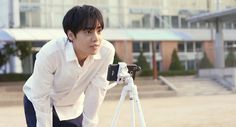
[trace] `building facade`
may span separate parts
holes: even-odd
[[[128,63],[133,63],[137,61],[137,58],[142,50],[152,68],[152,43],[155,43],[156,55],[156,62],[159,71],[168,71],[171,60],[171,55],[174,49],[178,50],[178,55],[186,70],[196,70],[199,61],[203,56],[204,51],[207,55],[212,63],[214,63],[214,46],[213,42],[214,34],[212,27],[215,24],[201,23],[191,23],[187,22],[187,18],[194,15],[222,10],[236,7],[236,0],[189,0],[185,1],[181,0],[106,0],[19,0],[19,11],[14,11],[14,15],[19,15],[19,26],[15,26],[15,28],[25,29],[29,28],[38,29],[58,29],[62,32],[62,19],[65,14],[72,6],[77,5],[90,4],[99,8],[103,14],[105,23],[104,38],[110,41],[114,44],[118,56],[124,61]],[[227,34],[224,37],[226,46],[236,44],[236,36],[234,36],[236,29],[236,22],[225,22],[223,26]],[[33,64],[35,55],[42,45],[48,41],[47,39],[37,40],[32,39],[34,52],[31,58],[30,64]],[[16,43],[18,43],[16,38]]]

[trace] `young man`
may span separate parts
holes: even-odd
[[[106,80],[108,65],[113,62],[114,54],[115,51],[113,45],[102,39],[101,32],[104,27],[103,19],[100,11],[96,7],[85,5],[81,7],[76,6],[69,10],[64,17],[63,22],[63,27],[67,37],[58,38],[49,42],[43,46],[37,55],[32,76],[28,79],[23,88],[25,94],[24,101],[24,106],[27,125],[29,127],[95,127],[98,123],[98,118],[97,113],[104,99],[106,91],[105,88],[108,84],[108,81]]]

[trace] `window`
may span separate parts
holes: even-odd
[[[178,45],[178,52],[184,52],[185,50],[183,41],[182,43],[181,41]]]
[[[150,15],[146,15],[148,14],[144,15],[143,20],[142,18],[143,22],[143,27],[146,28],[150,28]]]
[[[154,27],[156,28],[160,28],[160,19],[157,17],[155,17],[154,20]]]
[[[150,51],[150,47],[148,42],[144,42],[142,46],[143,52],[149,52]]]
[[[232,28],[231,23],[232,22],[228,22],[224,23],[224,28],[227,29],[231,29]]]
[[[196,45],[196,52],[202,52],[202,42],[197,42],[195,43]]]
[[[195,68],[195,61],[193,60],[188,60],[187,62],[187,66],[188,70],[194,70]]]
[[[225,47],[228,48],[229,48],[233,47],[234,43],[233,41],[226,41],[225,43]]]
[[[236,23],[233,23],[233,26],[235,30],[236,28]]]
[[[186,66],[185,65],[186,61],[180,61],[182,65],[184,68],[184,70],[186,70]]]
[[[195,22],[193,23],[191,23],[191,28],[197,28],[197,23]]]
[[[181,28],[188,28],[188,23],[185,18],[181,18]]]
[[[162,23],[161,21],[162,25],[161,24],[162,28],[169,28],[171,24],[170,23],[170,17],[168,16],[161,16],[162,18]]]
[[[141,51],[140,44],[141,43],[135,42],[133,44],[133,52],[140,52]]]
[[[21,25],[20,23],[21,27],[26,27],[27,23],[26,22],[26,12],[20,12],[20,21]]]
[[[161,62],[160,61],[156,61],[157,69],[159,72],[161,67]]]
[[[156,43],[156,52],[160,52],[160,43]]]
[[[136,20],[133,20],[132,23],[132,28],[140,28],[141,26],[140,25],[140,21]]]
[[[201,28],[207,28],[207,24],[205,22],[201,22],[199,23],[200,27]]]
[[[191,42],[187,42],[187,52],[193,52],[193,43]]]
[[[171,19],[171,24],[173,28],[179,28],[179,25],[178,16],[172,16]]]

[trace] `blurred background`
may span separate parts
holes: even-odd
[[[236,0],[188,0],[186,1],[180,0],[94,0],[0,0],[0,46],[1,50],[0,59],[0,74],[17,73],[21,73],[28,74],[32,73],[36,54],[45,43],[54,38],[61,36],[65,36],[62,27],[62,21],[63,17],[68,10],[75,5],[91,4],[100,9],[104,17],[105,29],[103,32],[104,39],[112,42],[116,49],[116,61],[123,61],[127,63],[136,63],[142,66],[143,70],[142,75],[149,76],[154,74],[154,80],[159,74],[168,75],[175,75],[173,71],[178,70],[178,74],[196,74],[199,68],[210,68],[214,67],[216,58],[214,45],[215,35],[214,22],[202,21],[204,22],[188,22],[188,18],[202,14],[218,12],[236,7]],[[226,67],[236,66],[235,52],[236,40],[236,23],[232,20],[222,22],[223,33],[223,45],[225,60],[224,60]]]
[[[185,126],[192,127],[236,127],[235,117],[236,107],[235,97],[236,71],[236,0],[0,0],[0,112],[0,126],[16,127],[14,125],[24,126],[25,124],[22,100],[23,96],[22,87],[27,78],[32,74],[36,55],[42,46],[52,39],[65,35],[62,26],[62,20],[66,12],[75,5],[82,5],[87,4],[95,6],[102,12],[105,24],[105,28],[102,32],[103,38],[109,41],[114,45],[116,52],[114,63],[122,61],[128,64],[134,63],[142,67],[142,71],[138,73],[135,82],[138,86],[139,96],[144,107],[144,115],[147,121],[147,125],[154,127],[158,125],[164,127],[181,127]],[[102,121],[98,127],[109,126],[112,116],[111,111],[115,110],[116,101],[105,101],[100,113]],[[123,87],[123,84],[108,91],[105,100],[118,100]],[[125,116],[120,119],[127,122],[127,108],[125,108]],[[121,122],[122,126],[128,126],[126,122]],[[172,98],[158,98],[160,97],[174,97]]]

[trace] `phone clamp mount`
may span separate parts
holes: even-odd
[[[107,88],[107,90],[108,90],[115,86],[119,84],[123,84],[124,83],[125,85],[122,90],[119,102],[116,108],[114,116],[112,122],[111,127],[115,127],[117,123],[118,118],[120,113],[122,103],[126,100],[125,99],[126,95],[129,94],[129,98],[131,106],[131,127],[135,127],[135,109],[138,114],[141,126],[142,127],[146,127],[146,124],[144,118],[143,113],[138,95],[137,87],[134,83],[132,75],[132,70],[131,73],[128,72],[129,70],[126,63],[122,62],[119,62],[119,67],[117,75],[117,81],[114,83],[110,84]],[[139,69],[140,71],[140,68]]]

